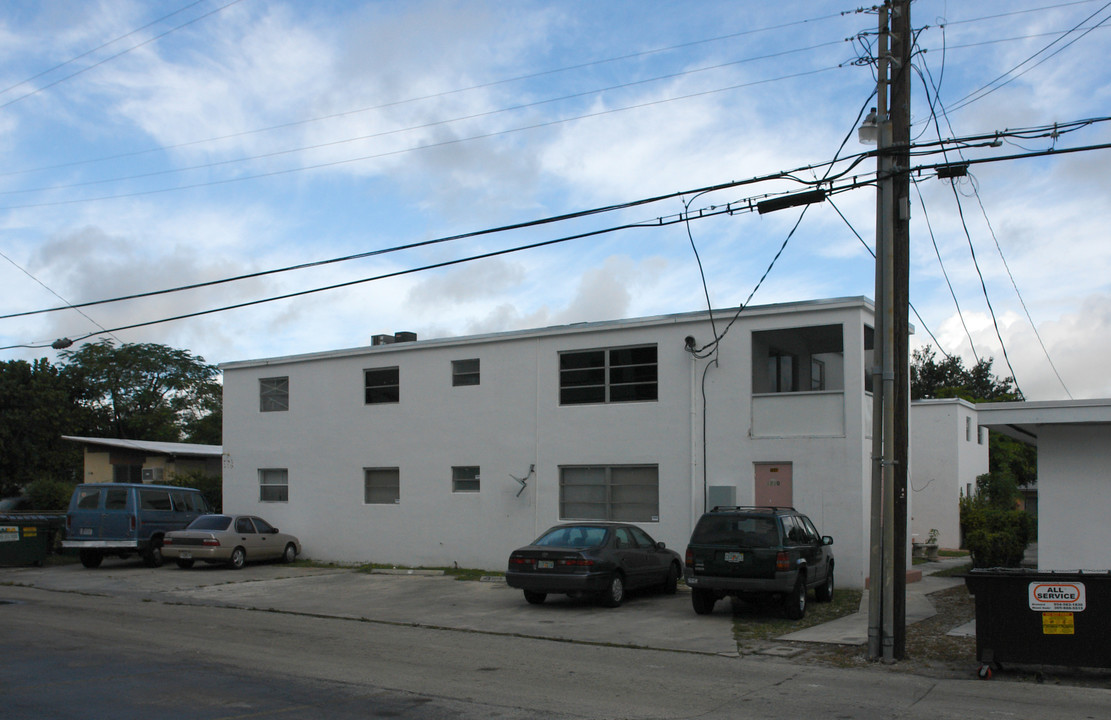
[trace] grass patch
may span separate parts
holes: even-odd
[[[947,577],[962,576],[968,574],[972,568],[971,562],[970,562],[940,571],[933,573],[934,576],[941,577]]]
[[[835,591],[832,601],[828,603],[814,602],[812,596],[808,600],[806,616],[800,620],[790,620],[785,617],[782,602],[771,601],[759,602],[733,601],[733,618],[734,636],[741,647],[749,641],[759,641],[768,640],[816,625],[822,624],[858,611],[862,592],[854,589],[840,589]]]
[[[969,551],[965,550],[947,549],[941,549],[938,554],[942,557],[948,557],[952,558],[957,557],[969,557],[970,555]]]

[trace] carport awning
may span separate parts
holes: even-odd
[[[1040,426],[1049,425],[1094,425],[1111,424],[1111,399],[993,403],[976,404],[979,425],[1036,446]]]

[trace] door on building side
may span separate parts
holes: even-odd
[[[759,463],[754,463],[755,473],[755,488],[754,497],[756,506],[771,506],[788,507],[793,506],[792,463],[788,462],[774,463]]]

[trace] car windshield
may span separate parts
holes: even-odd
[[[536,540],[533,544],[538,546],[580,548],[593,547],[602,544],[605,539],[607,531],[605,527],[591,526],[554,527]]]
[[[704,517],[697,525],[692,535],[691,542],[697,544],[724,544],[747,547],[771,547],[779,544],[779,535],[774,517],[768,516],[744,516],[710,515]]]
[[[231,518],[227,516],[217,515],[199,516],[191,522],[185,529],[190,530],[221,531],[225,530],[230,526]]]

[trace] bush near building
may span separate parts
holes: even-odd
[[[1016,483],[1008,476],[995,473],[988,473],[977,478],[977,493],[971,497],[962,497],[960,503],[960,521],[964,545],[971,555],[973,568],[1020,567],[1026,548],[1035,535],[1035,523],[1031,514],[1016,508],[1020,495]]]

